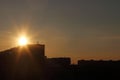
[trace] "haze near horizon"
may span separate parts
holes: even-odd
[[[46,55],[49,57],[66,57],[66,56],[70,57],[74,60],[79,59],[112,59],[116,60],[119,59],[120,53],[120,30],[119,32],[120,26],[120,4],[119,6],[120,2],[119,0],[113,1],[115,0],[103,0],[105,1],[99,0],[0,0],[0,45],[0,50],[3,50],[16,46],[16,42],[15,41],[18,36],[19,35],[24,32],[30,39],[31,43],[36,43],[36,41],[40,41],[38,42],[43,43],[46,45]]]

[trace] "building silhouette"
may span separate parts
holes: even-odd
[[[78,60],[78,64],[74,65],[71,64],[71,59],[68,57],[49,58],[45,55],[45,45],[43,44],[30,44],[22,47],[20,46],[3,51],[0,52],[0,80],[117,80],[115,79],[119,80],[120,64],[120,60],[116,61],[108,60],[110,61],[98,60],[99,61],[93,60]]]
[[[48,58],[47,60],[47,64],[50,66],[59,66],[57,67],[66,66],[70,66],[71,64],[71,59],[67,57],[62,57],[58,58]]]
[[[32,45],[20,46],[13,48],[11,48],[11,49],[0,52],[0,74],[4,76],[0,76],[5,80],[9,79],[10,80],[26,80],[27,78],[31,78],[31,79],[36,77],[37,78],[39,76],[41,76],[42,70],[42,69],[44,66],[46,58],[45,55],[45,45],[39,44],[30,44]]]

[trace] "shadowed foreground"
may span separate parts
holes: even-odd
[[[82,60],[78,61],[78,65],[71,65],[70,63],[70,59],[68,58],[54,58],[48,59],[44,54],[44,45],[38,45],[39,44],[35,45],[29,46],[26,48],[13,48],[9,50],[4,51],[0,53],[0,80],[117,80],[115,79],[119,80],[120,72],[120,61],[86,61]]]

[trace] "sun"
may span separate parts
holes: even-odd
[[[18,45],[23,46],[27,45],[28,43],[28,38],[25,36],[21,36],[18,40]]]

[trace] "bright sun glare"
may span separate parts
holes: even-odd
[[[28,40],[26,36],[22,36],[18,39],[18,43],[20,46],[24,46],[28,44]]]

